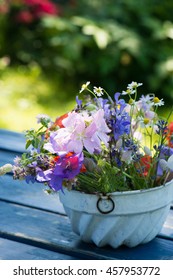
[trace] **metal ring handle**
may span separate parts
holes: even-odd
[[[99,198],[96,205],[97,205],[97,209],[98,209],[100,213],[104,214],[108,214],[112,212],[114,210],[115,206],[115,204],[111,197],[106,196],[103,196],[99,197]],[[100,208],[105,208],[105,210],[104,210]],[[105,202],[106,200],[106,204]]]

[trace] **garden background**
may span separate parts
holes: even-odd
[[[154,93],[160,98],[165,98],[166,109],[160,111],[165,116],[173,101],[173,1],[151,0],[48,0],[0,0],[0,128],[4,128],[21,131],[35,126],[35,119],[38,114],[43,113],[48,114],[53,118],[72,109],[75,102],[75,96],[78,95],[81,84],[90,80],[92,85],[104,87],[112,95],[117,91],[123,91],[131,81],[143,82],[143,86],[140,90],[140,94]]]

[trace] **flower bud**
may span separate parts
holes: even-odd
[[[122,147],[122,139],[121,138],[117,140],[119,141],[116,142],[116,147],[119,151]]]
[[[166,161],[167,160],[161,159],[159,160],[159,164],[161,168],[163,171],[167,171],[168,169],[168,165]]]
[[[145,145],[144,150],[145,154],[151,156],[152,154],[150,149],[146,146]]]
[[[6,164],[1,167],[0,168],[0,175],[4,175],[9,172],[12,171],[12,165],[10,164]]]

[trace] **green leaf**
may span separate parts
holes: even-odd
[[[25,149],[28,149],[31,144],[32,144],[32,141],[31,140],[27,140],[26,142]]]

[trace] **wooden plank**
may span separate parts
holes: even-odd
[[[12,176],[6,174],[5,176],[1,176],[0,179],[0,199],[6,200],[25,205],[38,208],[56,212],[56,213],[60,213],[64,214],[65,213],[62,205],[59,200],[59,196],[57,192],[53,195],[48,195],[43,191],[44,189],[44,185],[42,184],[37,183],[33,184],[27,184],[25,181],[13,180]]]
[[[172,208],[165,222],[163,227],[162,228],[161,233],[160,231],[160,236],[162,236],[162,237],[171,239],[173,242],[173,210]]]
[[[81,242],[79,237],[71,231],[70,223],[67,217],[39,210],[21,206],[3,202],[1,200],[0,207],[0,237],[5,237],[12,240],[25,243],[30,245],[59,252],[60,253],[77,257],[80,259],[133,259],[153,260],[164,259],[173,259],[173,245],[172,241],[161,238],[156,238],[151,242],[147,244],[138,246],[134,248],[127,248],[123,246],[117,249],[113,249],[108,246],[103,248],[98,248],[94,245]]]
[[[1,150],[0,148],[0,166],[5,165],[3,164],[9,163],[14,164],[14,160],[16,156],[20,156],[21,154],[22,153],[14,152],[5,150]]]
[[[22,133],[18,133],[16,132],[3,129],[0,129],[0,148],[9,150],[10,151],[23,152],[25,148],[25,139],[23,134]]]
[[[0,238],[0,260],[49,260],[73,260],[77,259],[71,256],[43,249],[29,245],[6,239]]]

